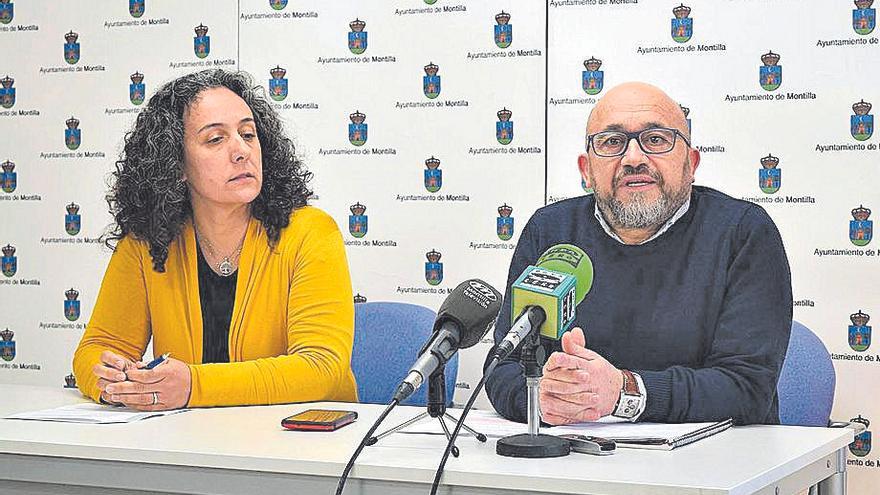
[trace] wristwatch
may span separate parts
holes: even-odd
[[[623,383],[619,398],[612,414],[613,416],[629,420],[634,421],[639,417],[644,410],[646,401],[643,383],[639,375],[628,370],[621,370],[623,377]]]

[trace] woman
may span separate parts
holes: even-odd
[[[72,366],[81,390],[92,399],[147,410],[208,406],[281,403],[322,400],[356,401],[356,387],[350,364],[353,335],[353,301],[342,237],[335,223],[326,213],[306,205],[310,175],[295,157],[293,144],[284,134],[280,120],[246,74],[207,69],[166,83],[148,102],[125,141],[108,200],[115,222],[107,243],[114,249],[90,322],[75,353]],[[170,353],[170,359],[150,370],[139,362],[152,335],[154,355]]]

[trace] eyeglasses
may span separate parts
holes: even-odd
[[[636,139],[641,150],[647,154],[662,154],[670,151],[674,148],[678,135],[690,147],[690,142],[678,129],[665,128],[649,128],[638,132],[604,131],[587,136],[586,151],[592,147],[596,155],[602,157],[615,157],[623,155],[626,151],[631,140]]]

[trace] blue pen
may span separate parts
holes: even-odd
[[[144,369],[153,369],[164,362],[170,357],[171,353],[170,352],[161,355],[145,365]]]

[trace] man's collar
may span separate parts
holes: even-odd
[[[690,204],[690,196],[670,219],[666,221],[662,227],[654,234],[647,239],[637,244],[639,245],[644,244],[657,238],[665,232],[688,211]],[[622,244],[626,244],[613,230],[605,220],[598,206],[598,201],[594,201],[594,214],[603,230],[613,239]]]

